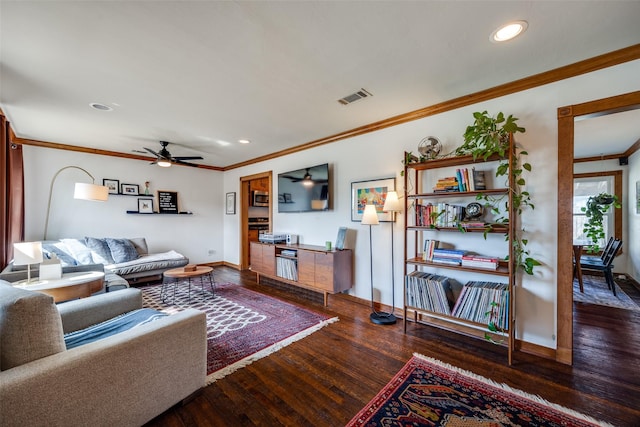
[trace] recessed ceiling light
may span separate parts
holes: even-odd
[[[510,40],[514,38],[522,33],[527,29],[528,25],[527,21],[513,21],[497,29],[491,34],[490,39],[493,42],[502,42]]]
[[[247,139],[239,139],[238,142],[242,144],[249,144],[251,141]]]
[[[104,104],[98,103],[90,103],[89,106],[97,110],[104,111],[113,111],[113,108]]]

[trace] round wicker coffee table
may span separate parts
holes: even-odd
[[[168,270],[163,273],[163,281],[161,291],[161,300],[166,303],[165,299],[168,295],[169,291],[169,286],[173,283],[173,302],[175,305],[175,296],[177,287],[182,279],[187,279],[189,290],[189,303],[191,296],[191,289],[192,279],[196,278],[200,279],[201,288],[203,293],[205,292],[204,287],[204,282],[207,277],[211,288],[211,296],[214,297],[215,289],[214,287],[215,283],[213,275],[213,268],[206,266],[197,266],[196,270],[189,271],[185,271],[184,267],[181,267]]]

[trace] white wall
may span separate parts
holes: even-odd
[[[526,134],[517,134],[517,140],[529,153],[528,160],[534,168],[527,185],[536,208],[521,215],[521,225],[525,228],[531,254],[544,264],[532,275],[521,278],[516,295],[518,339],[555,349],[556,317],[557,180],[557,108],[638,90],[640,60],[430,117],[264,162],[222,173],[174,166],[168,170],[150,166],[144,162],[31,147],[25,147],[27,239],[41,239],[48,183],[57,169],[70,164],[83,165],[98,179],[113,178],[140,184],[150,179],[154,191],[158,189],[179,191],[183,209],[195,212],[191,217],[145,217],[123,214],[128,209],[135,209],[135,198],[114,197],[101,206],[70,199],[52,209],[51,236],[146,236],[153,250],[176,249],[186,254],[195,262],[223,260],[237,265],[240,260],[240,214],[224,215],[224,195],[228,192],[240,193],[240,177],[271,170],[276,178],[278,173],[329,162],[333,171],[333,210],[328,212],[279,214],[274,212],[273,230],[300,234],[302,243],[321,245],[328,240],[335,241],[339,226],[356,230],[354,287],[348,292],[366,300],[370,297],[368,228],[350,220],[351,182],[395,176],[397,189],[402,190],[401,172],[403,151],[416,151],[419,140],[429,135],[438,136],[448,152],[461,144],[465,127],[472,122],[472,112],[486,110],[493,114],[502,111],[520,118],[519,123],[527,129]],[[391,305],[390,223],[373,227],[374,261],[374,285],[377,300]],[[403,222],[401,216],[395,224],[395,302],[398,307],[402,306],[403,262]],[[632,234],[628,237],[631,261],[636,272],[640,269],[640,249]],[[629,183],[640,179],[637,154],[630,159]],[[637,234],[639,219],[635,213],[628,215],[630,225]],[[71,191],[56,186],[56,200]],[[494,251],[498,242],[489,242],[487,248]],[[212,257],[207,255],[209,248],[218,252]],[[70,171],[66,180],[74,180]]]
[[[633,277],[636,281],[640,280],[640,206],[637,199],[636,187],[640,181],[640,152],[635,152],[629,159],[629,163],[627,167],[627,184],[628,192],[626,193],[625,204],[623,208],[627,215],[628,220],[626,229],[627,233],[626,240],[623,241],[623,246],[627,257],[626,272]]]
[[[73,199],[74,182],[90,182],[90,177],[76,169],[68,169],[61,172],[54,185],[49,222],[48,239],[70,237],[146,237],[150,251],[161,252],[174,249],[188,256],[192,262],[201,263],[223,260],[224,244],[222,237],[222,217],[224,213],[224,196],[222,190],[222,172],[185,167],[160,168],[147,162],[44,148],[24,146],[24,154],[26,200],[25,231],[27,240],[39,240],[43,239],[48,194],[52,178],[59,169],[71,165],[79,166],[87,170],[101,185],[103,178],[118,179],[122,183],[139,184],[141,193],[144,189],[144,182],[149,180],[152,194],[159,190],[177,191],[180,211],[192,211],[194,215],[127,215],[126,210],[137,210],[137,197],[125,196],[110,196],[107,202],[93,202]],[[157,211],[157,196],[153,205]],[[216,252],[209,256],[209,249]]]

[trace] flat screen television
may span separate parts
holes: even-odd
[[[278,174],[278,212],[284,213],[289,212],[301,212],[324,211],[329,210],[330,206],[330,192],[331,184],[328,163],[315,166],[296,170],[284,173]]]

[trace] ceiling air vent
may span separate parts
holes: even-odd
[[[363,88],[360,89],[360,90],[343,98],[338,100],[339,103],[343,105],[347,105],[361,99],[372,96],[372,94]]]

